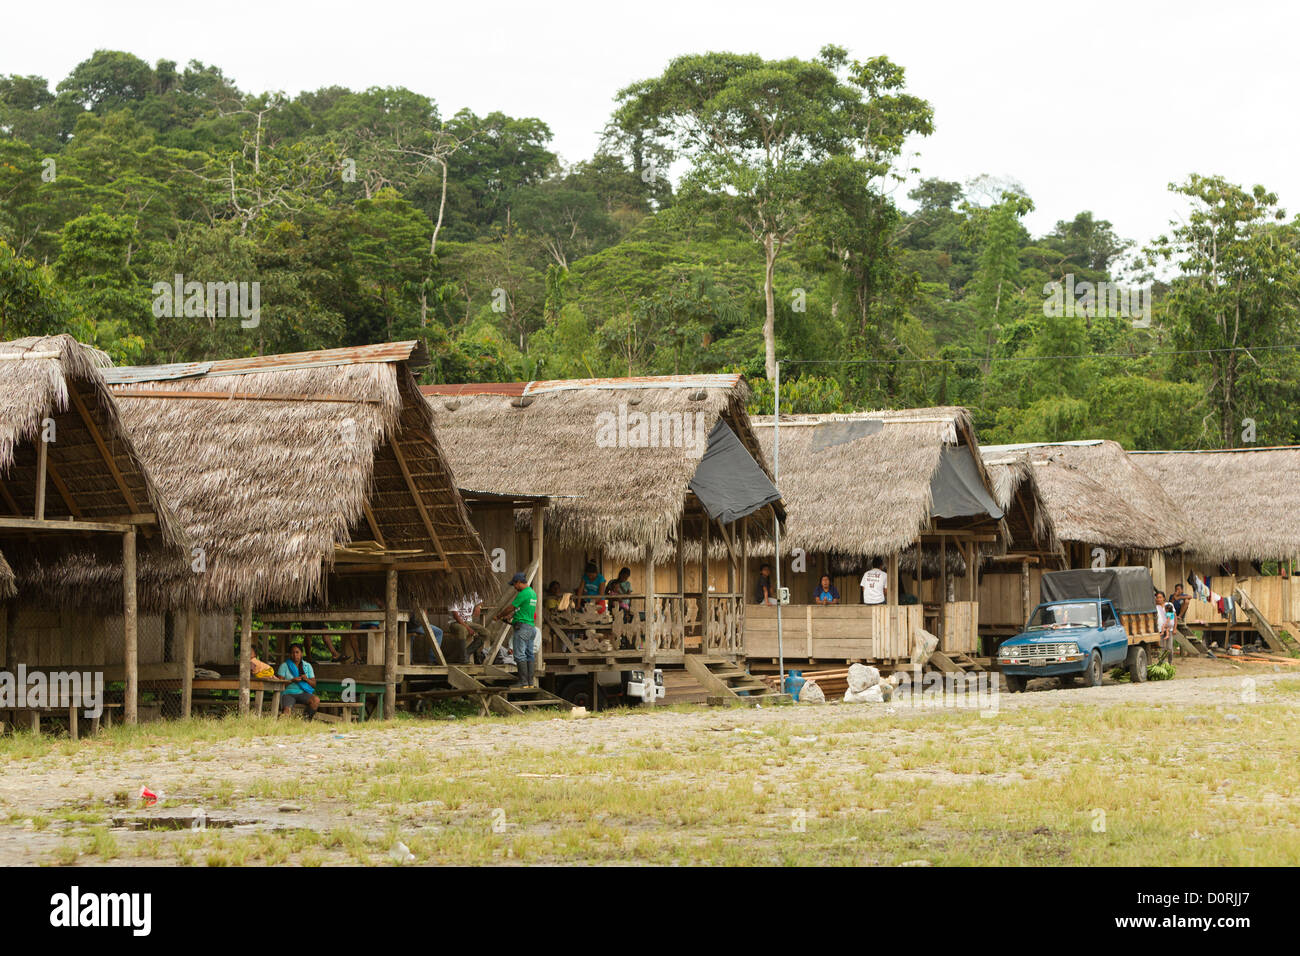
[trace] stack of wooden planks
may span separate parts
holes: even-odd
[[[837,668],[813,671],[807,669],[801,672],[805,681],[814,681],[821,687],[827,701],[831,701],[841,699],[847,689],[847,680],[848,666]],[[779,676],[775,674],[769,674],[762,677],[774,691],[778,689]]]

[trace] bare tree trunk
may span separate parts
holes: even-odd
[[[442,178],[439,211],[431,239],[430,256],[432,257],[436,252],[436,243],[441,226],[443,222],[447,193],[448,165],[445,159],[440,159],[439,163],[442,173]]]
[[[764,249],[766,262],[764,287],[766,312],[763,330],[765,349],[765,370],[769,381],[775,380],[777,371],[775,353],[775,312],[774,289],[774,272],[776,256],[775,238],[770,232],[764,235]]]

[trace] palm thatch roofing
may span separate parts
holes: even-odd
[[[990,464],[986,447],[983,457],[992,485],[994,499],[1006,514],[1012,541],[1020,551],[1057,552],[1060,546],[1055,527],[1039,486],[1035,470],[1025,455],[1004,460],[996,465]]]
[[[349,599],[360,593],[382,594],[382,567],[386,560],[414,568],[400,575],[401,601],[428,605],[492,586],[489,564],[435,435],[431,415],[411,373],[427,359],[419,342],[398,343],[175,366],[116,369],[109,373],[126,422],[166,497],[173,503],[195,546],[203,549],[204,573],[193,573],[190,560],[147,567],[168,604],[188,600],[223,609],[248,599],[255,605],[299,606]],[[329,569],[336,571],[331,591],[326,588]],[[445,570],[425,570],[440,562]]]
[[[74,521],[139,527],[141,554],[182,553],[185,531],[152,478],[103,376],[110,363],[106,354],[83,345],[65,334],[0,342],[0,515],[31,520],[36,515],[40,449],[43,442],[46,452],[45,521]],[[21,591],[40,583],[46,570],[63,561],[86,561],[97,555],[120,562],[122,542],[113,534],[86,534],[53,528],[6,530],[6,549]],[[68,589],[74,582],[56,576],[43,583],[63,591],[62,600],[81,604],[88,595]],[[121,576],[119,568],[111,594],[121,603]]]
[[[17,592],[15,585],[15,576],[3,553],[0,551],[0,600],[6,600],[15,596]]]
[[[1010,489],[1029,467],[1057,537],[1063,542],[1076,542],[1113,549],[1152,551],[1170,548],[1182,541],[1177,521],[1171,520],[1176,508],[1164,490],[1137,466],[1121,446],[1112,440],[984,446],[983,458],[994,477],[995,489]]]
[[[686,508],[688,489],[710,431],[720,419],[728,424],[760,466],[767,470],[744,407],[750,391],[739,374],[710,374],[457,385],[443,384],[422,387],[448,455],[461,486],[496,495],[527,494],[553,496],[546,520],[546,540],[555,546],[603,550],[611,557],[633,559],[643,555],[646,544],[653,544],[657,560],[666,560]],[[653,443],[642,444],[635,434],[636,413],[644,414]]]
[[[226,610],[249,599],[255,606],[302,606],[382,593],[385,561],[398,564],[401,601],[428,605],[492,586],[488,562],[433,432],[432,417],[409,370],[425,359],[419,343],[403,343],[222,361],[105,370],[124,424],[161,495],[175,512],[188,540],[182,554],[143,554],[140,564],[141,604],[149,609],[180,608],[193,601],[200,607]],[[32,568],[33,582],[51,592],[69,583],[96,590],[122,573],[106,556],[82,553]]]
[[[1213,450],[1132,452],[1134,462],[1165,490],[1176,506],[1168,520],[1178,527],[1184,552],[1212,562],[1286,560],[1300,557],[1300,446]]]
[[[128,436],[103,374],[111,363],[106,354],[83,345],[67,334],[0,342],[0,479],[3,483],[0,499],[14,516],[31,517],[35,512],[38,444],[47,437],[47,466],[53,490],[46,489],[45,517],[108,521],[151,512],[164,536],[174,543],[180,542],[180,527],[150,477],[132,439]]]
[[[966,446],[986,490],[992,485],[981,461],[969,411],[958,406],[828,415],[781,416],[778,480],[788,511],[787,527],[782,538],[782,549],[864,558],[902,552],[905,568],[910,560],[909,550],[932,524],[932,481],[940,468],[946,447]],[[825,440],[825,426],[841,423],[865,423],[880,422],[880,429],[832,443]],[[769,461],[774,460],[776,431],[773,416],[754,417],[754,426]],[[990,516],[987,520],[1004,535],[1002,523]],[[938,558],[927,571],[934,574]]]

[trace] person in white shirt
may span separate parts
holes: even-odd
[[[860,582],[863,595],[863,603],[868,605],[885,604],[889,582],[887,573],[882,568],[882,560],[878,557],[873,559],[871,569],[864,573]]]
[[[463,597],[449,606],[450,620],[448,630],[451,636],[457,639],[464,648],[464,658],[466,663],[477,663],[477,655],[483,651],[485,643],[491,639],[490,631],[475,619],[481,607],[481,597],[476,593]],[[471,631],[474,636],[472,642],[470,638]]]

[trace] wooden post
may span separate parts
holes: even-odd
[[[535,504],[532,510],[532,559],[537,562],[536,592],[538,596],[536,615],[536,624],[540,634],[545,634],[545,602],[544,543],[544,508],[539,504]],[[535,671],[539,673],[544,671],[544,649],[545,641],[543,640],[536,654]]]
[[[748,515],[740,520],[741,579],[738,599],[734,602],[737,614],[736,626],[738,630],[737,644],[742,654],[747,654],[747,646],[744,640],[746,590],[749,586],[748,541]]]
[[[200,616],[196,605],[192,602],[187,608],[182,651],[182,718],[189,718],[192,713],[192,689],[195,649],[200,627]]]
[[[918,536],[916,543],[915,574],[915,578],[917,603],[921,607],[922,621],[924,624],[924,591],[923,586],[924,582],[922,538]]]
[[[680,630],[680,634],[675,635],[680,641],[682,650],[685,651],[685,571],[684,544],[685,519],[685,507],[679,518],[677,533],[676,573],[677,577],[677,605],[676,612],[673,617],[674,623],[674,628]]]
[[[888,559],[888,580],[886,600],[888,606],[898,606],[899,572],[899,555],[897,551],[892,551]]]
[[[35,493],[35,519],[44,521],[45,513],[45,500],[47,480],[48,452],[48,444],[44,439],[44,431],[38,444],[37,455],[37,471]]]
[[[731,550],[729,549],[727,563],[727,578],[728,584],[727,589],[728,595],[734,595],[736,588],[736,568],[735,559]],[[737,524],[733,523],[732,528],[732,535],[734,540]]]
[[[978,598],[978,543],[972,540],[967,543],[967,553],[968,601],[974,603]]]
[[[123,534],[123,613],[124,665],[126,685],[123,716],[127,725],[134,725],[138,721],[138,692],[137,569],[136,532],[132,530]],[[46,446],[42,441],[41,448]]]
[[[395,716],[397,683],[397,660],[398,638],[397,616],[398,572],[396,568],[390,567],[386,573],[385,618],[385,645],[384,668],[386,690],[384,700],[384,717],[389,720]]]
[[[1027,624],[1029,615],[1032,610],[1030,588],[1030,577],[1029,562],[1027,558],[1021,561],[1021,584],[1022,612],[1021,619],[1022,625]]]
[[[748,515],[740,520],[741,587],[739,592],[742,599],[740,603],[745,603],[744,596],[749,585],[748,540]]]
[[[701,538],[702,550],[700,568],[701,566],[701,611],[702,617],[707,599],[709,578],[710,523],[707,511],[702,510],[701,514],[702,520],[702,533]]]
[[[701,543],[700,582],[699,619],[701,623],[701,651],[707,654],[709,650],[710,611],[708,590],[709,576],[709,564],[710,524],[708,515],[701,502],[701,514],[702,524]]]
[[[646,544],[644,561],[647,569],[645,592],[646,617],[645,624],[645,651],[643,655],[645,662],[644,678],[651,691],[644,701],[648,706],[655,706],[657,695],[654,680],[655,659],[658,639],[654,609],[656,603],[653,554],[653,544]]]
[[[250,704],[251,657],[252,651],[252,603],[251,596],[246,595],[241,606],[241,633],[239,663],[239,712],[241,716],[249,714]]]
[[[940,648],[945,647],[944,636],[947,614],[946,607],[948,600],[948,575],[946,559],[946,535],[939,535],[939,632]]]

